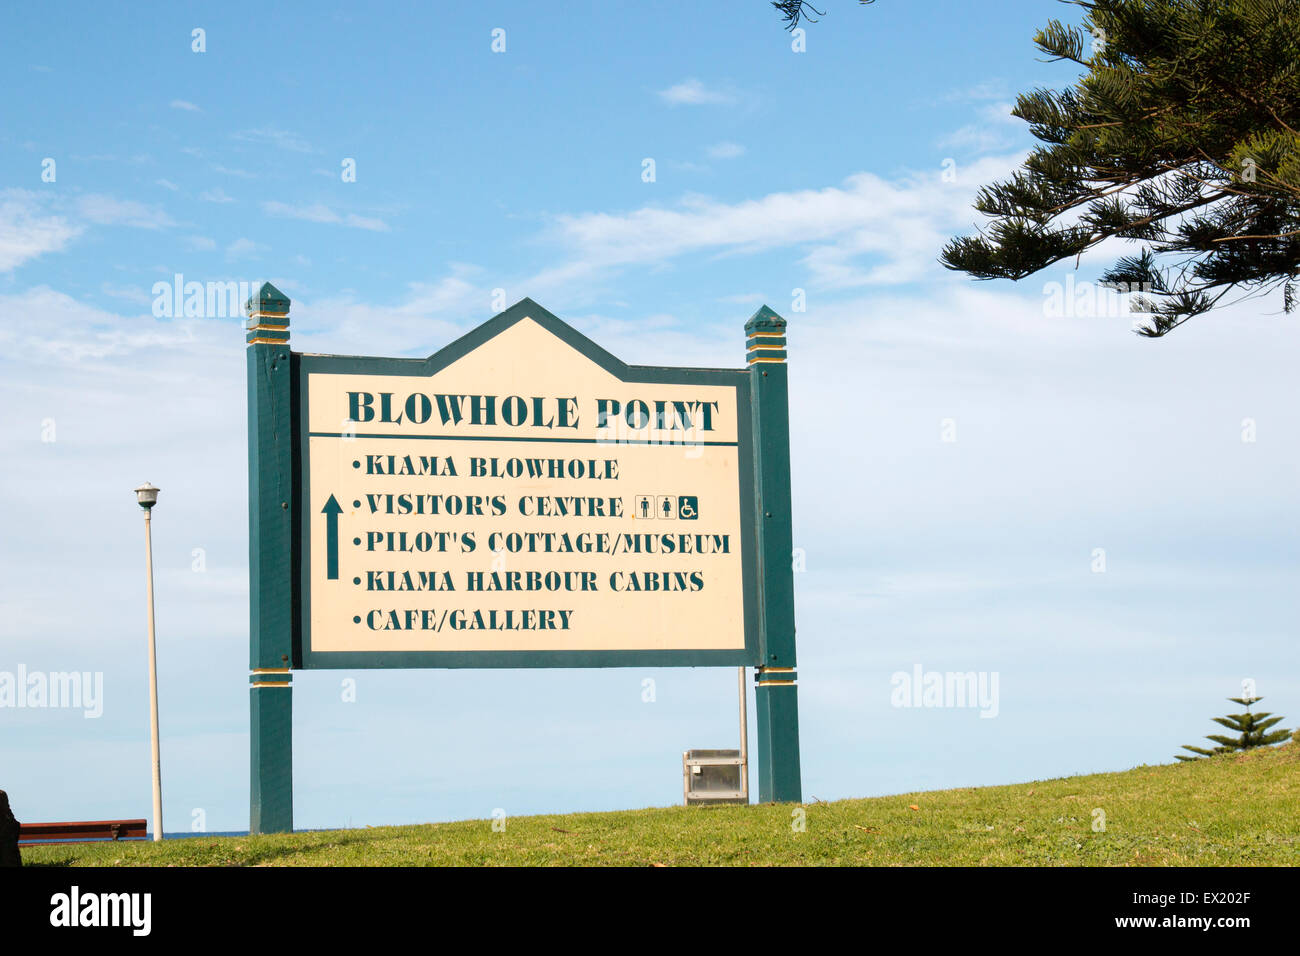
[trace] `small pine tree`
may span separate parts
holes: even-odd
[[[1183,748],[1198,756],[1175,755],[1179,760],[1190,761],[1217,754],[1227,753],[1280,743],[1292,733],[1286,729],[1271,731],[1272,727],[1284,719],[1282,716],[1274,716],[1266,712],[1251,713],[1250,706],[1263,698],[1228,698],[1231,702],[1245,706],[1245,714],[1233,714],[1212,719],[1217,723],[1241,735],[1236,737],[1217,734],[1205,736],[1218,745],[1213,750],[1183,744]]]

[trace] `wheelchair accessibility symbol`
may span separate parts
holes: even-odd
[[[638,519],[667,519],[698,520],[698,496],[646,495],[636,495],[634,499],[633,516]]]

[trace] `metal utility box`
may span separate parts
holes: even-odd
[[[700,749],[683,752],[684,798],[686,805],[707,804],[745,804],[749,803],[746,760],[739,750]]]

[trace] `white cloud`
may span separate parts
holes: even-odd
[[[371,217],[364,217],[353,214],[349,214],[344,217],[343,224],[350,227],[362,229],[370,231],[390,231],[388,226],[382,219]]]
[[[177,99],[171,101],[170,108],[188,111],[203,112],[195,103]]]
[[[1004,99],[1007,95],[1007,85],[1005,81],[1000,80],[985,80],[970,86],[960,88],[952,91],[942,98],[947,102],[976,101],[994,99]]]
[[[1029,127],[1020,119],[1011,115],[1012,104],[1008,101],[981,105],[977,112],[979,117],[977,122],[963,126],[937,141],[939,146],[967,149],[975,153],[984,153],[1011,148],[1017,139],[1023,139]]]
[[[313,148],[303,139],[295,133],[284,129],[269,127],[239,131],[231,135],[234,139],[259,145],[267,145],[290,151],[308,153],[314,152]]]
[[[691,78],[658,92],[658,96],[665,102],[671,105],[727,105],[736,102],[736,96],[732,93],[710,88],[697,79]]]
[[[151,305],[153,297],[146,288],[131,286],[117,286],[104,282],[99,289],[104,295],[138,305],[147,307]]]
[[[228,245],[225,251],[226,258],[231,261],[254,257],[259,253],[265,250],[265,246],[247,238],[239,238]]]
[[[26,190],[8,189],[0,192],[0,273],[9,272],[26,262],[46,253],[59,251],[83,231],[82,227],[70,223],[60,216],[47,214],[42,209],[42,197]]]
[[[91,194],[79,198],[74,206],[81,217],[97,225],[122,225],[147,229],[162,229],[176,224],[162,209],[131,200],[120,200],[107,195]]]
[[[1297,418],[1284,397],[1300,344],[1257,303],[1198,318],[1167,338],[1152,342],[1130,334],[1128,317],[1048,316],[1040,289],[1056,273],[1019,284],[987,285],[954,275],[907,296],[879,289],[854,300],[810,301],[809,311],[790,318],[792,423],[797,487],[816,488],[831,474],[851,474],[864,453],[841,442],[846,423],[824,412],[847,392],[878,396],[860,413],[855,432],[869,441],[877,468],[871,492],[892,505],[870,513],[860,537],[901,541],[906,529],[927,528],[917,540],[964,539],[971,555],[986,553],[1014,561],[1011,544],[989,549],[986,531],[961,530],[1007,527],[1022,544],[1069,540],[1082,573],[1092,547],[1142,549],[1141,526],[1196,514],[1192,535],[1236,512],[1248,523],[1277,506],[1235,498],[1228,488],[1261,480],[1298,453],[1291,447],[1242,443],[1241,420],[1248,416],[1288,430]],[[845,515],[835,494],[803,499],[800,518],[810,533],[830,543]],[[1247,353],[1259,353],[1262,364],[1249,374],[1225,376],[1225,362],[1242,360]],[[942,420],[955,422],[955,442],[941,441]],[[926,561],[920,546],[904,560]],[[1281,482],[1266,494],[1282,495]]]
[[[0,315],[42,316],[40,323],[0,323],[0,351],[8,355],[21,355],[28,374],[34,370],[27,366],[70,365],[125,356],[144,349],[181,345],[193,340],[192,322],[159,323],[147,312],[142,316],[122,316],[99,309],[46,286],[38,286],[15,295],[0,296]]]
[[[269,215],[286,218],[290,218],[319,223],[338,223],[340,219],[339,215],[322,203],[295,206],[278,201],[267,201],[262,204],[265,212]]]
[[[233,198],[228,195],[218,187],[212,189],[206,190],[199,194],[199,199],[203,201],[222,204],[236,202]]]
[[[1027,126],[1023,120],[1013,115],[1014,104],[1009,101],[1000,101],[993,103],[985,104],[979,108],[980,117],[988,122],[1019,128]]]
[[[208,237],[198,236],[190,236],[186,241],[192,249],[203,251],[209,251],[216,248],[216,244],[214,240]]]
[[[857,173],[847,178],[842,186],[770,194],[729,204],[698,195],[687,196],[670,208],[648,206],[624,214],[596,213],[558,216],[554,236],[573,249],[577,258],[539,274],[538,280],[574,280],[606,267],[663,262],[685,254],[746,254],[787,246],[808,248],[803,259],[815,286],[836,287],[909,282],[934,269],[934,259],[950,235],[969,226],[971,198],[979,185],[1013,170],[1020,156],[985,158],[961,168],[958,183],[943,183],[940,169],[891,181],[870,173]]]
[[[269,201],[262,204],[265,212],[269,215],[326,224],[337,224],[370,231],[389,231],[388,225],[379,218],[364,217],[350,213],[342,215],[322,203],[294,205],[277,201]]]
[[[7,272],[44,253],[60,251],[73,239],[85,231],[86,225],[123,226],[148,229],[164,229],[176,224],[162,209],[139,202],[98,194],[81,195],[70,198],[25,190],[9,189],[0,191],[0,272]],[[58,215],[54,210],[67,210]]]
[[[478,322],[491,318],[490,289],[481,287],[464,274],[454,274],[435,281],[411,283],[403,300],[393,305],[366,303],[347,296],[313,301],[293,308],[297,328],[310,328],[314,350],[361,354],[385,354],[428,355],[450,342]]]
[[[721,142],[707,148],[706,152],[709,157],[713,159],[726,159],[737,158],[745,153],[745,146],[731,142]]]
[[[155,184],[172,191],[176,191],[180,189],[176,184],[166,179],[157,179]]]

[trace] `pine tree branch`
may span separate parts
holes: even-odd
[[[1210,241],[1217,243],[1233,241],[1245,239],[1276,239],[1300,236],[1300,230],[1274,234],[1239,235],[1216,238]]]

